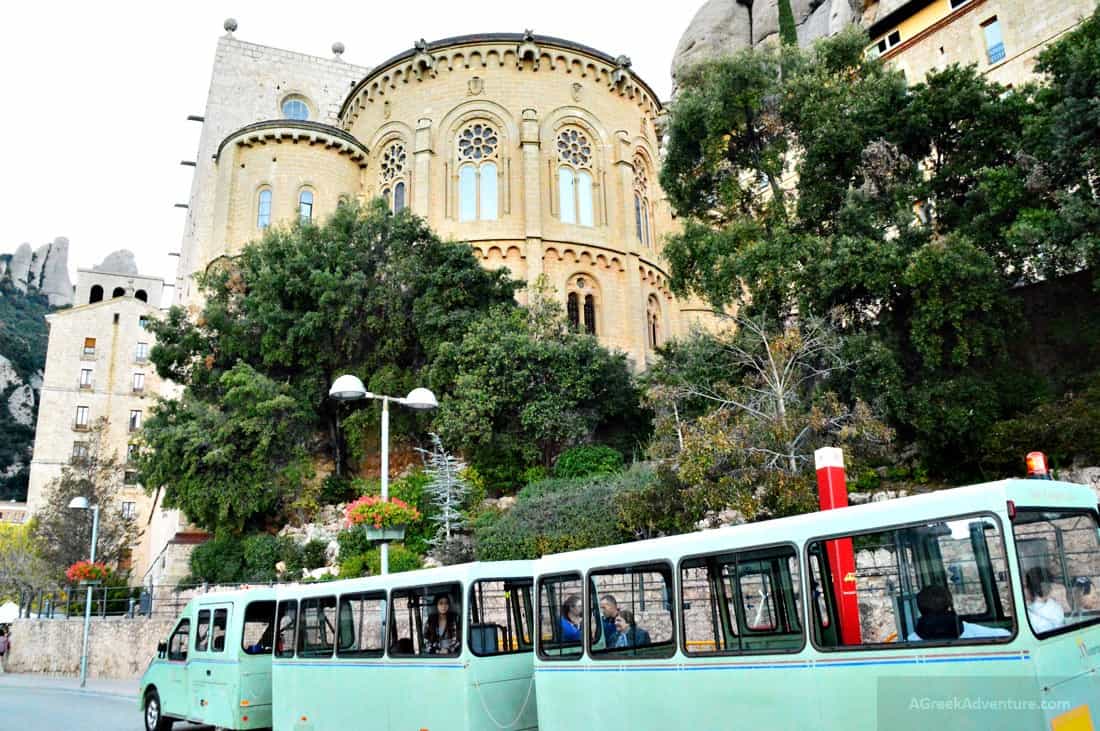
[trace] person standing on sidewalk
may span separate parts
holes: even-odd
[[[7,629],[0,629],[0,673],[5,672],[6,657],[11,645]]]

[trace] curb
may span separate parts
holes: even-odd
[[[53,691],[86,696],[101,697],[126,700],[135,700],[137,696],[136,688],[132,693],[117,690],[73,687],[48,683],[36,682],[30,679],[20,678],[12,680],[8,675],[0,675],[0,688],[7,688],[28,689],[42,691]],[[51,680],[54,678],[43,678],[43,680]]]

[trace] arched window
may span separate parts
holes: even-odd
[[[297,120],[301,121],[308,120],[310,114],[308,105],[303,99],[296,97],[289,97],[282,102],[281,109],[284,118],[292,120]]]
[[[272,190],[268,188],[264,188],[258,193],[257,214],[257,228],[264,229],[270,226],[271,220]]]
[[[567,284],[566,310],[570,325],[573,330],[593,335],[597,335],[598,299],[598,285],[587,275],[582,274],[570,278]]]
[[[125,295],[125,289],[121,287],[115,287],[112,293],[112,298],[116,298],[121,297]]]
[[[494,220],[498,218],[498,168],[499,136],[493,126],[484,122],[473,122],[460,132],[457,142],[457,150],[459,169],[459,221]]]
[[[634,174],[633,188],[635,213],[636,237],[642,245],[648,247],[652,245],[650,222],[649,189],[647,165],[644,159],[639,155],[635,155],[633,160]]]
[[[585,330],[589,335],[597,335],[596,326],[596,307],[594,295],[589,294],[585,296],[584,311]]]
[[[580,328],[580,317],[579,298],[577,292],[570,292],[567,297],[567,315],[571,328],[577,332]]]
[[[101,285],[96,284],[91,287],[89,298],[89,304],[102,301],[104,297],[104,291]]]
[[[137,290],[134,295],[137,300],[144,302],[148,302],[148,293],[144,290]]]
[[[559,218],[563,222],[590,226],[594,224],[593,179],[591,170],[592,166],[592,146],[586,134],[576,128],[567,128],[558,133],[557,146],[559,162],[558,179]]]
[[[380,182],[384,199],[393,212],[397,213],[405,208],[407,184],[406,179],[407,157],[405,145],[400,141],[394,141],[387,146],[383,152],[380,164]]]
[[[303,189],[299,195],[299,215],[301,223],[312,223],[314,197],[313,192],[307,189]]]
[[[647,337],[651,348],[656,349],[661,345],[661,329],[660,304],[655,295],[650,295],[647,304]]]

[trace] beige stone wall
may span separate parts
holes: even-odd
[[[176,618],[92,618],[89,636],[88,677],[122,679],[135,678],[141,675],[156,652],[158,642],[166,640],[174,625]],[[79,673],[83,631],[83,618],[66,619],[19,619],[11,625],[12,648],[7,660],[7,672],[75,675]]]
[[[972,0],[942,20],[910,38],[903,38],[902,43],[885,56],[894,66],[903,70],[911,83],[916,83],[934,69],[942,69],[953,63],[964,65],[975,64],[979,70],[993,80],[1004,85],[1019,85],[1034,78],[1034,65],[1039,52],[1047,45],[1077,25],[1095,9],[1094,0],[1069,0],[1062,2],[1025,3],[1021,0]],[[997,18],[1001,30],[1006,53],[1005,58],[993,64],[989,63],[982,25]]]
[[[225,235],[220,244],[216,233],[212,251],[235,254],[248,242],[261,236],[263,232],[258,226],[258,204],[260,191],[267,188],[272,194],[272,223],[292,222],[299,216],[299,196],[304,189],[313,193],[313,219],[319,222],[334,212],[341,197],[357,198],[360,188],[360,167],[354,160],[321,142],[287,137],[240,144],[232,143],[226,146],[219,161],[219,168],[228,171],[231,175],[219,177],[219,192],[215,217],[225,219],[224,227],[217,226]]]
[[[76,426],[77,407],[88,406],[88,425],[93,425],[100,419],[107,419],[103,447],[125,464],[128,446],[139,436],[128,428],[131,411],[140,411],[142,420],[148,417],[156,395],[166,393],[168,386],[157,375],[152,362],[138,357],[138,343],[145,343],[147,354],[155,342],[152,333],[142,328],[141,319],[159,317],[157,308],[128,296],[55,312],[47,317],[50,333],[27,502],[31,512],[41,508],[46,499],[50,482],[61,474],[63,466],[71,461],[75,442],[88,442],[91,432]],[[137,483],[124,486],[118,505],[104,506],[103,510],[122,510],[122,501],[135,503],[135,518],[144,529],[152,514],[152,500]],[[134,574],[142,576],[151,557],[147,530],[132,555]],[[90,356],[83,353],[85,338],[95,338],[95,354]],[[144,374],[144,386],[142,392],[134,392],[134,373]],[[92,370],[90,387],[80,387],[82,369]]]

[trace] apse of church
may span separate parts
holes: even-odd
[[[624,56],[614,57],[573,42],[531,34],[489,34],[423,42],[367,71],[341,61],[342,45],[334,45],[335,59],[322,59],[240,42],[230,33],[220,40],[203,128],[178,279],[179,302],[194,305],[198,300],[191,277],[220,257],[231,256],[268,226],[329,216],[341,199],[383,199],[396,212],[406,208],[421,216],[443,237],[469,242],[486,268],[507,268],[515,278],[529,282],[544,276],[575,327],[628,354],[636,368],[644,368],[665,340],[687,334],[695,323],[708,324],[710,315],[701,305],[672,296],[660,250],[665,236],[676,229],[669,207],[658,185],[660,102]]]

